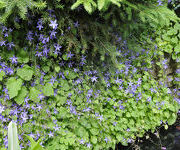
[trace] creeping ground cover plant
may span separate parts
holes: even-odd
[[[114,0],[103,3],[91,1],[85,2],[84,0],[75,2],[73,4],[69,1],[62,2],[59,0],[47,1],[31,1],[32,5],[26,1],[21,5],[17,1],[12,3],[12,8],[17,7],[25,11],[15,11],[12,15],[4,1],[0,1],[3,3],[1,12],[3,21],[0,27],[0,145],[0,149],[5,150],[10,148],[10,144],[9,140],[11,130],[12,135],[16,134],[16,140],[12,138],[16,146],[20,145],[20,149],[32,149],[37,145],[39,149],[52,150],[67,150],[71,149],[80,150],[92,149],[97,150],[115,148],[117,143],[121,143],[125,146],[136,141],[137,137],[142,137],[148,131],[154,132],[158,126],[164,126],[166,130],[169,125],[174,124],[177,118],[177,113],[180,107],[179,91],[179,59],[178,42],[175,35],[179,35],[179,21],[177,16],[166,7],[167,1],[145,1],[133,3],[130,1],[123,2]],[[157,14],[150,13],[146,16],[141,6],[148,7],[148,10],[157,8],[160,12],[166,10],[175,16],[165,19],[170,24],[158,23],[155,19]],[[98,14],[93,15],[87,14],[96,11],[96,8],[104,10]],[[122,14],[118,20],[112,13],[120,11]],[[175,28],[170,35],[165,35],[165,31],[171,32],[171,28]],[[169,71],[169,67],[173,64],[173,72]],[[157,29],[164,33],[161,39],[160,31],[156,32]],[[147,26],[152,18],[152,21],[147,30]],[[176,42],[170,41],[172,37]],[[123,24],[121,30],[119,24]],[[26,6],[24,10],[21,6]],[[17,129],[13,130],[17,124]],[[169,39],[164,38],[165,36],[169,37]],[[110,5],[112,3],[118,6]],[[132,23],[136,24],[132,27]],[[4,13],[8,11],[9,14]]]

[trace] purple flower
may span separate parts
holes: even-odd
[[[83,81],[80,79],[78,79],[75,81],[77,85],[78,84],[79,84]]]
[[[139,78],[137,82],[138,87],[141,83],[141,78]]]
[[[68,63],[68,67],[71,68],[72,67],[74,62],[69,61],[71,62]]]
[[[106,144],[109,140],[106,136],[104,140],[106,142]]]
[[[39,40],[42,41],[44,37],[44,35],[42,34],[39,35]]]
[[[125,131],[129,132],[131,130],[129,128]]]
[[[6,74],[12,75],[14,72],[15,71],[11,68],[5,68]]]
[[[53,137],[54,135],[54,133],[50,131],[48,134],[49,138]]]
[[[40,57],[42,57],[42,52],[38,52],[38,50],[35,55],[35,56]]]
[[[74,23],[74,26],[76,27],[80,26],[79,25],[78,21]]]
[[[98,115],[100,116],[96,119],[99,119],[101,122],[103,119],[103,115]]]
[[[71,100],[67,100],[67,103],[65,104],[70,105],[72,104]]]
[[[115,81],[117,85],[118,83],[121,84],[123,83],[122,79],[119,79],[118,76],[116,80]]]
[[[51,77],[51,82],[48,83],[51,83],[53,85],[56,80],[57,82],[56,77],[51,76],[53,77]]]
[[[42,24],[40,24],[36,27],[40,30],[43,28]]]
[[[49,48],[48,50],[46,46],[43,50],[43,55],[47,57],[49,52]]]
[[[128,84],[130,87],[134,84],[130,81]]]
[[[40,105],[38,104],[36,108],[38,109],[39,112],[42,108],[42,105]]]
[[[84,144],[85,141],[82,139],[80,140],[79,141],[80,144]]]
[[[26,39],[30,41],[34,40],[33,39],[32,35],[28,34],[27,35]]]
[[[32,119],[33,117],[33,115],[31,113],[29,116],[29,119]]]
[[[13,64],[17,64],[19,62],[17,60],[18,58],[14,56],[10,58],[10,59],[12,63]]]
[[[163,4],[161,0],[157,0],[158,4],[158,6],[162,6]]]
[[[49,21],[52,23],[48,25],[54,29],[57,29],[58,23],[57,25],[57,20],[51,21],[53,20]]]
[[[29,97],[26,97],[24,100],[25,103],[28,103],[29,99],[30,101]]]
[[[91,148],[92,145],[89,143],[91,142],[87,143],[87,148]]]
[[[116,126],[117,124],[117,122],[113,122],[113,125]]]
[[[92,83],[93,82],[97,82],[97,78],[99,78],[94,76],[92,77],[91,78]]]
[[[24,105],[26,109],[29,109],[30,108],[30,104],[27,103]]]
[[[4,33],[4,31],[8,30],[6,26],[2,26],[2,30]]]
[[[176,77],[175,76],[175,81],[180,82],[180,78]]]
[[[148,97],[147,100],[149,102],[152,100],[151,97]]]
[[[11,49],[13,49],[11,48],[15,46],[13,42],[11,42],[7,44],[8,48]]]
[[[46,97],[42,94],[39,94],[38,98],[41,100],[42,100]]]
[[[82,61],[86,61],[86,56],[82,55],[81,60]]]
[[[35,138],[35,134],[32,133],[32,131],[29,135],[30,137]]]
[[[59,127],[57,124],[54,128],[55,131],[60,131],[58,130],[62,127]]]
[[[8,33],[6,33],[8,32],[4,33],[4,37],[8,37]]]
[[[57,32],[53,30],[54,31],[50,31],[50,37],[52,40],[53,36],[55,39],[56,35]]]
[[[178,74],[180,74],[180,69],[177,69],[176,72]]]
[[[82,66],[86,64],[84,61],[81,61],[80,64],[80,66]]]
[[[6,148],[8,147],[8,138],[7,135],[4,139],[3,137],[3,142]]]
[[[63,47],[58,44],[54,44],[54,47],[56,51],[58,51]]]
[[[21,115],[22,121],[25,122],[28,120],[27,112],[22,112]]]
[[[38,25],[42,25],[43,22],[42,19],[39,19],[37,23]]]
[[[178,102],[180,105],[180,98],[178,98],[174,97],[174,100]]]
[[[124,108],[124,106],[120,104],[119,107],[119,109],[123,110]]]
[[[2,105],[0,105],[0,115],[4,110],[5,112],[4,106]]]
[[[0,41],[0,46],[4,46],[3,45],[5,46],[5,42],[7,41]]]
[[[71,51],[67,54],[67,58],[73,58],[71,57],[75,55],[71,53]]]

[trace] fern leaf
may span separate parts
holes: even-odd
[[[98,9],[101,10],[103,9],[101,8],[103,8],[105,4],[105,0],[99,0],[97,1]]]
[[[72,11],[73,10],[79,6],[79,5],[83,4],[84,0],[77,0],[71,7]]]

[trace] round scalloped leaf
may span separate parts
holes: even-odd
[[[27,65],[24,65],[23,68],[18,69],[17,71],[17,75],[21,77],[23,80],[30,81],[32,78],[34,72],[33,71],[31,67]]]
[[[16,103],[19,105],[20,105],[24,102],[24,98],[25,98],[28,92],[26,87],[23,87],[19,92],[16,98],[15,99]]]
[[[54,95],[54,91],[53,87],[50,83],[46,83],[44,87],[43,88],[43,92],[45,96],[53,96]]]
[[[10,99],[11,99],[18,95],[19,90],[21,90],[22,82],[22,80],[21,79],[17,79],[13,77],[12,77],[10,78],[9,78],[6,84],[8,91],[8,92]]]
[[[40,100],[38,97],[40,93],[41,95],[41,92],[34,87],[31,87],[30,89],[29,98],[33,101],[38,103]]]

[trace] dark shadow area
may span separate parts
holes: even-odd
[[[141,138],[137,139],[135,143],[133,144],[129,144],[128,146],[124,146],[120,144],[117,144],[116,149],[117,150],[180,150],[180,124],[177,119],[177,121],[174,125],[170,126],[169,127],[166,131],[164,128],[165,127],[162,127],[158,130],[159,134],[159,136],[155,134],[151,133],[150,133],[145,134],[150,136],[149,137],[147,140],[146,137]]]

